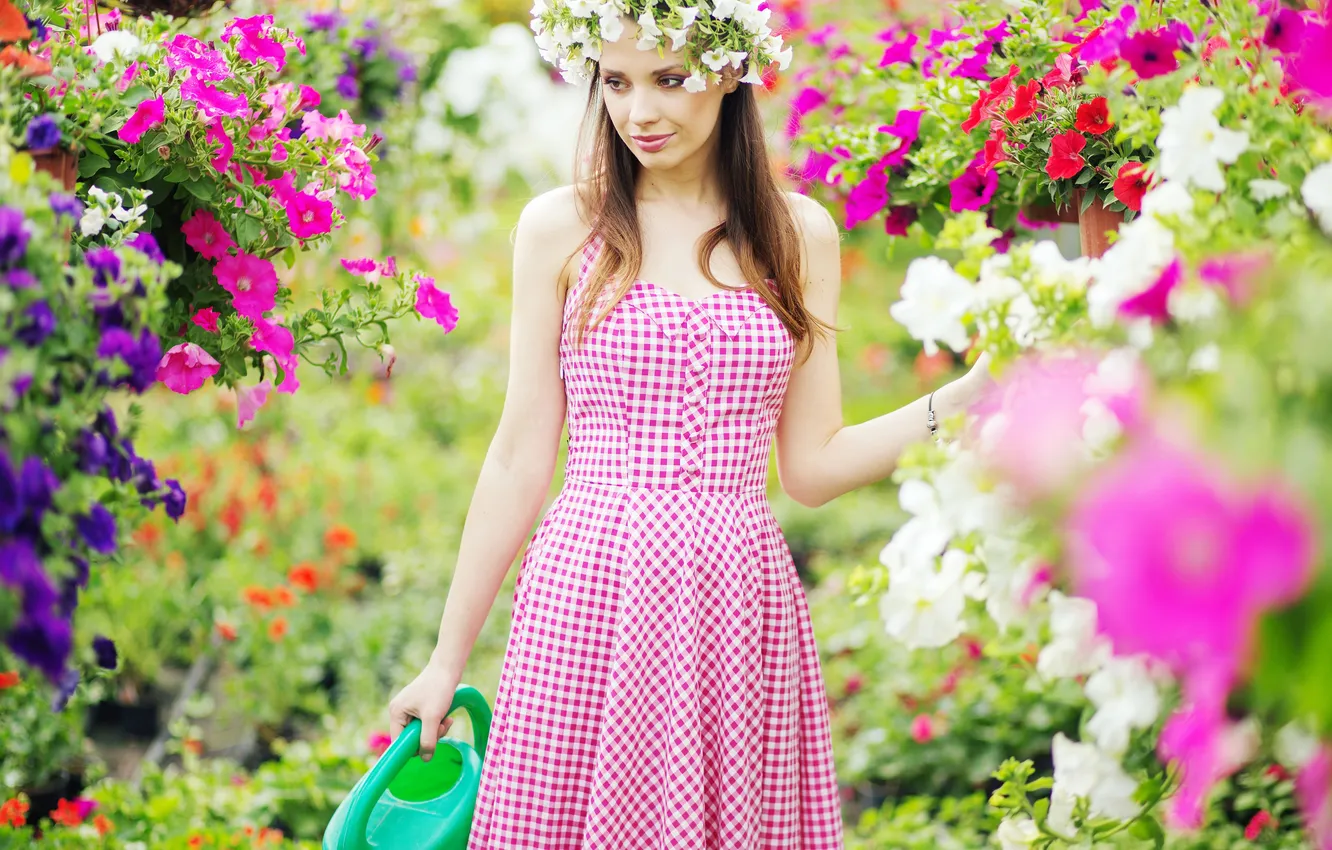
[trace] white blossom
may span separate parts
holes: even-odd
[[[1051,642],[1041,649],[1037,659],[1037,671],[1046,678],[1073,677],[1090,673],[1099,668],[1109,656],[1109,644],[1096,633],[1096,605],[1091,599],[1069,597],[1058,591],[1052,591],[1049,595]]]
[[[726,54],[732,67],[738,70],[741,66],[742,62],[747,58],[748,53],[744,51],[726,51]]]
[[[1219,346],[1214,343],[1208,343],[1195,350],[1190,356],[1187,366],[1188,371],[1196,373],[1214,373],[1219,371],[1220,367],[1221,352]]]
[[[1274,754],[1279,762],[1286,768],[1297,771],[1309,764],[1317,755],[1320,747],[1320,740],[1304,722],[1295,721],[1285,725],[1276,733],[1274,741]]]
[[[1071,816],[1077,798],[1088,800],[1090,816],[1126,820],[1137,814],[1139,808],[1132,798],[1138,786],[1125,772],[1119,761],[1092,744],[1072,741],[1060,731],[1053,740],[1054,783],[1048,817],[1050,825],[1064,835],[1071,836],[1074,832]]]
[[[755,64],[751,64],[745,75],[740,80],[741,83],[756,85],[763,85],[763,79]]]
[[[687,6],[679,9],[681,20],[681,28],[687,30],[696,20],[700,12],[699,8],[694,6]]]
[[[995,836],[1000,843],[1001,850],[1022,850],[1031,846],[1040,836],[1040,830],[1032,819],[1024,815],[1006,818],[996,831]]]
[[[93,41],[91,48],[98,59],[105,63],[113,62],[117,57],[124,61],[130,61],[137,57],[142,51],[142,43],[139,38],[130,32],[122,30],[112,30],[103,33]]]
[[[705,51],[701,56],[701,60],[708,68],[714,72],[718,72],[730,62],[724,51],[720,50]]]
[[[942,559],[938,569],[903,570],[891,577],[888,591],[880,599],[880,612],[887,633],[911,649],[942,647],[957,639],[963,631],[962,615],[965,607],[965,591],[963,579],[968,563],[968,556],[957,550],[949,550]]]
[[[1231,164],[1249,147],[1248,133],[1223,128],[1213,114],[1224,98],[1222,90],[1212,87],[1194,87],[1185,91],[1177,104],[1164,110],[1161,115],[1162,128],[1157,140],[1160,157],[1159,173],[1167,180],[1176,180],[1214,192],[1225,191],[1225,181],[1219,163]]]
[[[1113,323],[1120,305],[1126,300],[1150,287],[1175,256],[1173,233],[1152,215],[1142,215],[1121,227],[1119,239],[1108,249],[1099,262],[1095,283],[1087,291],[1088,315],[1095,327],[1107,327]]]
[[[1332,163],[1324,163],[1311,170],[1301,185],[1301,195],[1305,204],[1314,215],[1319,226],[1327,235],[1332,235]]]
[[[954,535],[954,528],[940,509],[938,494],[932,485],[920,479],[909,479],[899,489],[899,498],[902,508],[914,516],[901,526],[880,554],[880,561],[893,573],[909,570],[923,570],[930,567]]]
[[[1264,179],[1254,179],[1249,181],[1248,186],[1251,196],[1260,203],[1287,196],[1290,191],[1290,186],[1278,180]]]
[[[1112,658],[1086,681],[1085,692],[1097,711],[1088,722],[1087,731],[1099,748],[1107,753],[1119,756],[1126,751],[1132,730],[1149,728],[1156,721],[1161,705],[1156,685],[1143,658],[1138,656]]]
[[[675,29],[667,27],[662,28],[664,34],[672,39],[670,50],[679,51],[685,46],[688,35],[687,30],[683,29]]]
[[[566,0],[566,5],[571,15],[576,18],[587,18],[592,17],[600,5],[594,0]]]
[[[652,15],[650,10],[644,10],[637,19],[640,29],[637,45],[639,50],[655,49],[663,34]]]
[[[905,280],[901,288],[902,299],[890,307],[890,315],[905,327],[913,338],[922,341],[927,355],[934,355],[938,350],[937,342],[942,341],[955,351],[964,351],[970,342],[962,318],[971,307],[974,294],[974,286],[956,273],[945,260],[932,256],[913,260],[908,267]]]
[[[80,231],[83,236],[91,236],[100,233],[107,221],[105,213],[101,208],[89,205],[85,210],[80,220]]]
[[[739,0],[714,0],[711,16],[713,19],[722,20],[728,19],[735,13],[736,9],[739,4]]]
[[[695,71],[686,78],[683,84],[683,88],[687,91],[692,93],[703,92],[706,88],[706,80],[699,72]]]
[[[604,15],[599,18],[601,38],[605,41],[615,42],[619,40],[624,30],[624,25],[620,15],[617,13]]]

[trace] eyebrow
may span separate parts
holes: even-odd
[[[670,66],[666,66],[658,69],[652,72],[652,76],[659,76],[670,72],[683,70],[683,64],[677,63]],[[602,67],[602,73],[608,75],[626,76],[624,72],[618,70]]]

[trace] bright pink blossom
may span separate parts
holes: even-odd
[[[1120,51],[1121,55],[1140,78],[1146,80],[1172,72],[1178,68],[1178,61],[1175,54],[1180,45],[1178,35],[1168,27],[1152,31],[1140,32],[1125,40],[1121,45]]]
[[[791,98],[785,132],[787,138],[793,138],[800,133],[804,116],[824,105],[828,99],[828,95],[821,89],[807,85],[799,91]]]
[[[285,47],[271,37],[273,15],[263,15],[232,19],[224,26],[221,36],[222,40],[233,44],[241,58],[252,63],[268,62],[274,66],[277,71],[283,70],[286,60]]]
[[[1137,20],[1137,10],[1133,5],[1127,4],[1121,8],[1116,17],[1092,30],[1080,46],[1078,53],[1080,58],[1085,62],[1092,63],[1118,56],[1120,47],[1133,23]]]
[[[229,135],[225,130],[220,118],[215,118],[208,126],[205,136],[206,141],[218,143],[219,148],[210,160],[210,164],[219,172],[224,172],[230,163],[234,152],[234,145]]]
[[[969,210],[979,210],[989,203],[997,190],[999,182],[998,174],[992,170],[983,172],[984,158],[982,151],[958,177],[951,181],[949,185],[951,195],[950,210],[954,212]]]
[[[231,75],[223,55],[211,46],[187,34],[178,33],[166,45],[165,64],[169,70],[186,72],[196,79],[207,82],[214,82],[228,79]]]
[[[196,210],[192,217],[182,225],[181,229],[188,245],[206,259],[216,260],[227,256],[229,250],[235,246],[235,241],[216,218],[208,210],[201,208]]]
[[[846,200],[846,213],[845,226],[848,230],[879,213],[886,205],[889,199],[887,186],[888,178],[881,163],[872,167],[864,179],[851,189]]]
[[[1156,280],[1145,290],[1126,299],[1119,305],[1118,311],[1121,316],[1132,318],[1145,317],[1155,324],[1162,324],[1169,318],[1168,303],[1171,292],[1176,288],[1182,279],[1183,269],[1180,259],[1176,257],[1158,276]]]
[[[249,102],[245,96],[228,94],[213,84],[201,81],[193,77],[188,77],[180,85],[181,100],[195,103],[200,111],[206,118],[213,119],[224,117],[245,118],[249,113]]]
[[[367,739],[367,748],[374,756],[381,756],[388,748],[392,744],[392,739],[389,734],[382,732],[376,732],[369,735]]]
[[[1156,437],[1143,436],[1097,473],[1077,500],[1067,520],[1069,562],[1076,592],[1096,602],[1100,628],[1120,654],[1148,653],[1180,670],[1206,669],[1212,675],[1238,670],[1247,659],[1257,616],[1266,609],[1293,601],[1308,583],[1314,555],[1313,526],[1305,507],[1273,483],[1249,492],[1216,472],[1218,459],[1200,456]]]
[[[1231,674],[1223,669],[1202,669],[1191,672],[1183,684],[1184,705],[1165,721],[1158,743],[1158,753],[1163,760],[1176,762],[1182,773],[1182,783],[1168,803],[1167,816],[1172,826],[1179,829],[1195,829],[1203,823],[1208,795],[1218,782],[1236,770],[1245,754],[1231,752],[1238,727],[1226,717],[1226,700],[1231,684]]]
[[[296,375],[298,359],[294,352],[294,337],[291,331],[282,325],[263,319],[254,320],[256,329],[250,340],[254,349],[272,355],[284,372],[283,380],[278,386],[278,391],[293,395],[300,386]]]
[[[334,118],[326,118],[320,113],[313,111],[306,112],[301,119],[305,138],[312,140],[329,139],[333,142],[364,137],[365,125],[354,123],[346,109],[342,109]]]
[[[1287,82],[1293,92],[1307,96],[1310,102],[1321,110],[1332,111],[1332,24],[1321,22],[1316,24],[1311,22],[1304,27],[1303,36],[1298,52],[1289,57],[1287,68]]]
[[[917,743],[924,744],[932,740],[935,736],[935,731],[933,718],[928,714],[919,714],[912,721],[910,729],[912,739]]]
[[[287,213],[291,231],[297,238],[305,239],[330,232],[332,225],[332,214],[334,207],[330,202],[302,191],[279,194],[279,199]]]
[[[1222,288],[1233,305],[1241,307],[1247,304],[1252,295],[1259,274],[1269,266],[1271,257],[1266,251],[1255,251],[1217,256],[1203,261],[1198,270],[1199,277],[1204,281]]]
[[[910,64],[912,60],[912,52],[918,41],[918,35],[914,33],[906,33],[899,39],[889,44],[879,62],[879,68],[889,67],[896,64]]]
[[[198,310],[192,317],[192,322],[197,326],[211,333],[217,333],[220,314],[211,307]]]
[[[253,419],[257,412],[266,402],[269,395],[273,388],[271,380],[266,379],[251,387],[238,386],[236,390],[237,396],[237,428],[240,429]]]
[[[1298,771],[1295,780],[1295,792],[1305,826],[1316,850],[1332,850],[1332,749],[1326,744],[1322,744],[1313,758]]]
[[[181,343],[168,350],[157,366],[156,378],[173,391],[182,394],[188,394],[198,389],[220,369],[220,363],[201,347],[193,343]]]
[[[161,125],[164,120],[164,98],[160,96],[151,100],[146,100],[139,103],[135,111],[125,123],[117,132],[118,137],[123,141],[130,144],[136,144],[148,130]]]
[[[240,251],[236,256],[228,256],[221,259],[213,269],[219,284],[231,294],[233,305],[238,312],[252,320],[260,318],[264,312],[274,309],[278,280],[276,272],[271,261]]]
[[[456,327],[459,317],[459,311],[452,305],[449,293],[440,290],[435,286],[434,279],[427,275],[417,274],[412,277],[418,284],[416,310],[422,317],[434,319],[446,332],[450,332]]]
[[[885,218],[885,233],[890,236],[906,236],[910,225],[915,222],[918,215],[916,208],[909,206],[904,205],[891,207]]]
[[[899,110],[892,124],[880,126],[878,132],[898,137],[901,141],[880,163],[888,168],[893,168],[904,164],[906,156],[918,138],[920,127],[920,123],[924,110]]]

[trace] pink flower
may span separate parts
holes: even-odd
[[[388,748],[392,744],[392,739],[389,734],[382,732],[376,732],[370,734],[367,739],[367,748],[374,756],[381,756]]]
[[[1264,44],[1278,51],[1287,53],[1297,51],[1301,45],[1307,24],[1300,12],[1294,9],[1281,7],[1268,21],[1263,38]]]
[[[241,118],[248,116],[250,104],[244,95],[229,95],[214,85],[189,77],[181,85],[180,90],[182,101],[194,102],[205,117],[212,119],[226,116]]]
[[[198,389],[219,370],[220,364],[204,349],[193,343],[181,343],[168,350],[157,366],[156,378],[173,391],[182,394],[187,394]]]
[[[396,258],[390,255],[382,262],[377,262],[372,258],[362,258],[351,260],[345,258],[340,260],[341,264],[347,271],[362,277],[369,283],[377,283],[382,276],[386,275],[391,277],[397,274]]]
[[[213,269],[219,284],[231,294],[233,305],[238,312],[251,319],[259,319],[264,312],[274,309],[278,280],[272,262],[240,251],[235,257],[227,256],[218,261]]]
[[[305,138],[312,140],[328,139],[334,142],[363,137],[366,126],[352,122],[348,110],[342,109],[335,118],[325,118],[322,114],[312,111],[305,113],[302,118],[302,126]]]
[[[1225,702],[1231,685],[1231,673],[1222,669],[1210,668],[1191,672],[1183,685],[1185,705],[1165,722],[1158,743],[1158,753],[1163,760],[1177,762],[1182,771],[1181,786],[1169,801],[1168,816],[1172,826],[1181,829],[1195,829],[1202,824],[1208,795],[1217,782],[1241,766],[1246,754],[1233,752],[1238,727],[1227,719]]]
[[[881,164],[887,168],[891,168],[904,164],[907,153],[918,138],[921,117],[925,110],[899,110],[892,124],[880,126],[877,131],[897,137],[901,140],[897,147],[881,160]]]
[[[1287,69],[1287,80],[1292,91],[1307,96],[1316,107],[1323,110],[1332,109],[1332,24],[1324,22],[1316,24],[1310,22],[1305,26],[1301,45],[1298,52],[1290,57]]]
[[[906,236],[910,225],[915,221],[918,215],[916,208],[904,205],[891,207],[885,218],[885,234],[892,236]]]
[[[238,54],[242,59],[255,64],[266,62],[271,64],[279,71],[283,70],[286,61],[285,46],[270,37],[273,18],[272,14],[233,19],[224,26],[221,39],[227,42],[233,42]]]
[[[1179,48],[1179,37],[1167,27],[1151,31],[1138,33],[1124,41],[1120,48],[1120,53],[1139,77],[1144,80],[1172,72],[1179,66],[1174,52]]]
[[[983,154],[972,161],[961,175],[950,182],[950,210],[954,212],[980,209],[990,202],[998,188],[999,180],[998,174],[992,170],[982,174]]]
[[[438,289],[434,283],[434,279],[426,275],[416,274],[412,279],[419,284],[416,302],[416,310],[422,317],[434,319],[446,332],[450,332],[456,327],[459,317],[459,312],[451,303],[449,294]]]
[[[1256,618],[1263,610],[1295,600],[1309,581],[1314,552],[1313,527],[1306,509],[1272,483],[1249,494],[1214,471],[1218,460],[1196,455],[1156,437],[1142,437],[1095,475],[1075,503],[1067,520],[1068,558],[1076,592],[1096,602],[1100,629],[1113,643],[1117,654],[1148,653],[1180,670],[1199,669],[1233,673],[1247,660]]]
[[[131,62],[122,73],[120,78],[115,85],[116,91],[122,93],[127,90],[140,71],[141,65],[139,62]]]
[[[165,64],[169,70],[187,72],[195,79],[203,81],[217,81],[228,79],[231,75],[223,55],[212,47],[187,34],[179,33],[166,45]]]
[[[1124,5],[1116,17],[1091,31],[1081,45],[1078,52],[1079,58],[1088,63],[1093,63],[1118,56],[1121,44],[1127,36],[1128,30],[1137,19],[1137,9],[1132,5]]]
[[[299,238],[304,239],[330,232],[332,225],[332,212],[334,208],[330,202],[305,192],[291,192],[281,194],[279,198],[287,213],[292,234]]]
[[[265,403],[273,387],[271,380],[266,379],[252,387],[237,387],[237,428],[240,429],[254,418],[257,412]]]
[[[284,372],[283,380],[278,386],[277,391],[293,395],[300,386],[296,374],[298,359],[294,352],[294,337],[291,331],[282,325],[260,318],[252,320],[257,328],[251,338],[251,346],[256,350],[271,354]]]
[[[879,67],[883,68],[898,64],[910,64],[912,60],[912,52],[919,39],[915,33],[907,33],[898,40],[889,44],[879,62]]]
[[[135,144],[139,142],[145,132],[162,124],[164,120],[164,98],[160,96],[154,99],[140,102],[135,111],[125,123],[117,132],[118,137],[123,141],[130,144]]]
[[[926,714],[919,714],[912,720],[910,733],[912,738],[916,743],[923,744],[932,740],[935,735],[934,722],[930,715]]]
[[[803,117],[826,103],[828,99],[827,94],[819,88],[813,87],[804,87],[790,101],[788,117],[785,131],[787,138],[793,138],[800,134]]]
[[[220,316],[214,308],[204,308],[197,311],[192,318],[193,323],[199,327],[209,332],[214,333],[218,333],[218,323]]]
[[[230,163],[234,152],[234,145],[229,135],[225,130],[220,118],[215,118],[208,126],[205,137],[208,142],[215,142],[219,145],[219,149],[210,160],[210,164],[219,172],[224,172]]]
[[[1300,769],[1295,779],[1295,792],[1300,808],[1305,827],[1317,850],[1332,850],[1332,750],[1324,743],[1312,759]]]
[[[874,165],[863,180],[851,189],[846,200],[846,215],[845,226],[848,230],[853,228],[858,224],[871,218],[885,207],[889,199],[889,195],[887,187],[888,177],[881,165]]]
[[[1163,324],[1169,317],[1168,306],[1169,296],[1182,279],[1182,263],[1177,256],[1147,289],[1124,300],[1119,306],[1118,311],[1122,317],[1147,317],[1155,324]]]
[[[196,210],[192,218],[181,226],[188,245],[206,259],[215,260],[226,257],[229,250],[235,246],[235,242],[218,220],[208,210],[200,208]]]
[[[1248,303],[1258,274],[1267,268],[1270,262],[1270,255],[1261,251],[1224,255],[1207,259],[1199,266],[1198,273],[1201,280],[1223,288],[1233,306],[1241,307]]]

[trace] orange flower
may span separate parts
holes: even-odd
[[[289,588],[285,586],[277,586],[271,590],[273,602],[276,606],[287,607],[293,606],[296,602],[295,596]]]
[[[265,476],[261,480],[257,496],[259,502],[270,515],[275,511],[277,505],[278,493],[275,481],[271,476]]]
[[[112,822],[103,815],[98,814],[92,823],[100,836],[104,836],[114,829]]]
[[[134,533],[132,538],[144,548],[150,551],[154,550],[163,537],[163,533],[161,527],[154,522],[143,523]]]
[[[294,566],[289,570],[288,579],[290,583],[308,593],[314,593],[318,586],[318,576],[315,566],[308,562],[303,562]]]
[[[268,634],[274,640],[279,640],[288,632],[288,621],[283,617],[276,617],[269,623]]]
[[[284,836],[281,830],[273,828],[263,828],[260,832],[256,843],[261,846],[266,843],[281,844]]]
[[[19,684],[22,679],[18,671],[9,671],[7,672],[0,672],[0,690],[11,688]]]
[[[219,635],[224,641],[235,641],[238,635],[236,628],[230,623],[220,621],[216,623],[216,628]]]
[[[71,827],[80,825],[83,821],[83,813],[78,803],[62,798],[57,802],[57,809],[49,813],[50,819],[55,823]]]
[[[258,609],[263,610],[267,610],[273,606],[274,602],[272,593],[269,589],[259,586],[247,586],[243,591],[243,596],[246,602]]]
[[[236,537],[245,518],[244,506],[237,496],[232,495],[221,512],[219,518],[227,528],[229,537]]]
[[[332,525],[325,534],[325,546],[330,549],[344,549],[356,547],[357,539],[354,531],[342,525]]]
[[[183,748],[196,756],[201,756],[203,753],[203,743],[200,739],[187,738],[182,741]]]
[[[21,827],[26,825],[26,815],[29,809],[29,803],[25,800],[16,797],[5,801],[0,807],[0,826],[8,826]]]
[[[165,560],[165,564],[168,569],[173,572],[179,572],[185,567],[185,559],[182,553],[178,551],[172,551],[167,553]]]
[[[203,839],[201,835],[195,834],[188,839],[188,846],[192,848],[198,848],[203,846]]]

